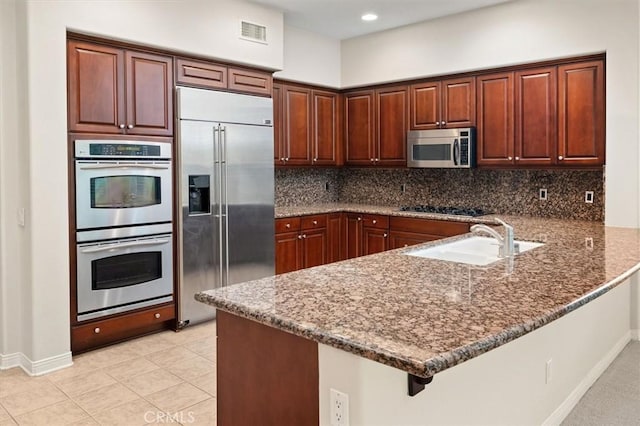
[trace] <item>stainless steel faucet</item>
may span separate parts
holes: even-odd
[[[505,235],[503,238],[495,229],[483,224],[478,224],[471,226],[470,231],[473,233],[477,233],[484,232],[495,238],[499,243],[499,250],[498,257],[511,257],[519,253],[519,245],[514,243],[514,236],[513,227],[502,220],[498,218],[494,218],[496,222],[504,227],[505,231]]]

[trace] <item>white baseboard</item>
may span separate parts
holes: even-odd
[[[588,390],[604,372],[630,341],[634,331],[630,331],[622,337],[600,361],[592,368],[578,385],[555,411],[544,421],[543,426],[560,425]],[[635,330],[636,334],[639,331]]]
[[[0,370],[3,370],[18,367],[22,368],[25,372],[31,376],[39,376],[73,365],[71,351],[63,354],[36,361],[30,360],[27,356],[22,353],[17,353],[6,355],[0,355]]]
[[[636,341],[640,340],[640,330],[636,329],[632,329],[630,333],[631,333],[631,339]]]

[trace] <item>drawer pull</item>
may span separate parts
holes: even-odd
[[[157,320],[158,319],[161,317],[160,313],[155,313],[154,316]]]
[[[289,224],[288,222],[285,226],[286,228],[290,228],[291,226],[290,222]]]
[[[313,225],[317,225],[318,224],[317,220],[313,220]]]
[[[376,222],[378,221],[374,219],[372,222],[374,224],[378,223]]]
[[[98,327],[97,326],[94,330],[95,335],[96,334],[99,334],[101,331],[102,330]]]

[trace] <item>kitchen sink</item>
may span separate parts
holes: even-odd
[[[426,248],[406,252],[405,255],[442,260],[473,265],[480,266],[488,265],[501,259],[498,255],[499,247],[498,241],[494,238],[478,236],[473,236],[468,238]],[[514,243],[519,245],[519,254],[544,245],[543,243],[527,241],[515,241]]]

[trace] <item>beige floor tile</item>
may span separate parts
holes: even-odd
[[[185,348],[180,346],[177,346],[170,349],[163,351],[147,355],[146,358],[150,361],[164,368],[168,367],[185,362],[188,360],[198,356],[194,353]]]
[[[10,395],[25,392],[36,388],[45,383],[50,383],[47,376],[32,377],[27,375],[23,370],[19,369],[10,375],[3,376],[1,379],[0,388],[0,399]]]
[[[94,419],[90,417],[86,417],[76,422],[70,423],[66,426],[97,426],[100,424],[94,420]]]
[[[158,409],[149,402],[141,398],[134,400],[94,415],[95,420],[102,425],[143,425],[155,420],[157,416]]]
[[[167,333],[175,333],[170,331],[143,337],[126,343],[130,349],[134,351],[139,356],[144,356],[153,353],[168,350],[176,346],[172,341],[171,343]]]
[[[210,398],[183,410],[183,414],[185,412],[183,425],[191,425],[216,426],[216,402],[215,398]]]
[[[89,418],[89,415],[72,401],[68,400],[39,409],[16,417],[16,419],[21,426],[26,425],[40,426],[44,425],[51,426],[65,426],[70,423]]]
[[[170,336],[169,341],[177,345],[183,345],[186,343],[207,338],[215,336],[215,329],[211,327],[212,326],[207,323],[189,326],[176,333],[172,336]]]
[[[184,381],[180,378],[163,369],[157,369],[122,381],[120,382],[139,395],[144,396],[160,391],[179,384]]]
[[[4,378],[9,376],[27,374],[19,367],[15,367],[5,370],[0,370],[0,378]]]
[[[137,375],[144,374],[159,368],[160,367],[143,357],[141,357],[133,360],[124,362],[105,369],[108,374],[116,380],[120,381],[134,377]]]
[[[89,354],[84,354],[73,357],[73,366],[56,371],[44,376],[54,383],[55,383],[95,371],[105,367],[94,358],[86,356]]]
[[[152,403],[162,411],[169,413],[174,413],[196,404],[211,397],[207,393],[188,383],[183,383],[147,396],[146,399]]]
[[[111,409],[115,407],[139,398],[139,396],[120,383],[110,385],[106,386],[89,393],[80,395],[73,398],[78,405],[90,414],[93,415],[103,411]]]
[[[1,403],[0,406],[0,419],[2,419],[8,417],[9,417],[9,413],[6,411],[2,405]]]
[[[13,426],[18,424],[10,417],[7,417],[5,418],[0,418],[0,426]]]
[[[216,374],[217,373],[214,372],[198,377],[189,381],[192,384],[214,397],[216,396],[216,388],[217,390],[216,381]]]
[[[126,343],[121,344],[94,351],[81,355],[82,359],[86,359],[87,362],[97,366],[99,368],[104,368],[115,365],[138,358],[139,356],[133,348]]]
[[[48,381],[42,381],[41,383],[29,390],[15,394],[11,394],[1,399],[0,402],[9,413],[14,417],[67,400],[67,396]],[[37,378],[31,378],[35,382]]]
[[[198,377],[209,374],[215,371],[215,364],[211,361],[199,356],[195,356],[194,358],[190,358],[187,362],[177,363],[166,368],[167,370],[186,381],[190,381]]]
[[[216,336],[211,336],[204,339],[188,342],[182,345],[182,346],[203,357],[212,361],[215,361],[216,357]]]
[[[54,383],[57,387],[70,397],[76,396],[93,391],[102,387],[116,383],[116,380],[105,372],[100,370],[98,371],[90,372]]]

